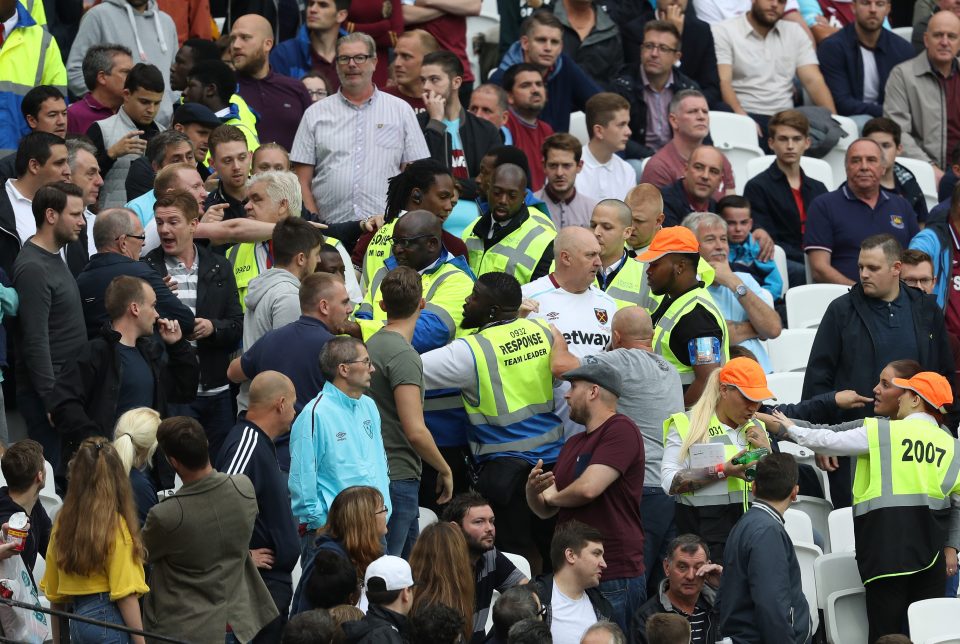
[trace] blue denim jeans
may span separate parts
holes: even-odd
[[[609,601],[613,608],[612,620],[617,623],[626,635],[631,632],[630,627],[635,612],[647,599],[645,574],[636,577],[601,581],[598,588],[602,595]]]
[[[110,600],[109,592],[73,597],[73,611],[76,615],[114,624],[125,626],[122,616],[116,603]],[[70,619],[70,639],[73,644],[128,644],[131,640],[127,633],[102,626],[90,624]]]
[[[407,559],[413,546],[419,534],[419,480],[413,479],[390,481],[389,488],[392,507],[391,515],[388,521],[386,541],[386,554],[397,556]]]
[[[196,419],[203,427],[208,440],[209,454],[211,463],[215,463],[219,451],[229,432],[236,421],[231,400],[231,394],[229,390],[210,396],[197,396],[193,403],[179,404],[168,404],[168,416],[185,416]]]
[[[676,500],[668,495],[658,486],[644,486],[640,510],[644,534],[644,552],[645,574],[647,585],[647,595],[652,595],[657,592],[657,586],[663,577],[662,563],[667,554],[666,550],[670,542],[677,534],[674,520]]]

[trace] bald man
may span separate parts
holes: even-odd
[[[226,474],[244,474],[253,482],[259,509],[250,543],[250,553],[280,613],[276,619],[261,630],[253,642],[279,642],[293,595],[292,573],[300,554],[299,539],[288,496],[286,478],[279,468],[274,442],[289,433],[295,414],[296,391],[293,382],[286,376],[276,371],[263,371],[254,378],[249,388],[249,404],[246,416],[232,428],[214,461],[217,470]]]
[[[638,255],[646,251],[656,232],[662,228],[665,218],[663,199],[659,188],[650,183],[641,183],[630,190],[624,201],[631,208],[633,230],[628,240],[628,247]]]
[[[421,353],[444,346],[462,334],[463,303],[473,289],[474,276],[463,256],[452,257],[441,242],[442,220],[432,213],[424,210],[409,211],[397,221],[393,233],[392,255],[373,276],[365,299],[356,315],[356,319],[369,321],[360,323],[365,341],[387,321],[387,313],[382,306],[380,287],[387,274],[398,266],[406,266],[420,272],[422,279],[425,307],[417,320],[412,340],[413,347]]]
[[[548,217],[525,203],[527,178],[523,169],[513,163],[505,163],[496,167],[487,185],[486,192],[488,210],[464,229],[463,237],[468,249],[468,261],[473,272],[478,277],[488,272],[506,272],[512,275],[523,285],[542,277],[548,273],[554,258],[553,240],[556,236],[556,230]]]
[[[721,152],[713,146],[699,146],[690,156],[687,162],[684,177],[662,189],[662,195],[665,218],[663,226],[678,226],[686,215],[692,212],[715,212],[716,202],[713,197],[718,190],[723,177],[724,158]]]
[[[597,273],[596,282],[599,288],[615,299],[618,308],[635,305],[641,305],[651,313],[655,309],[660,299],[653,295],[648,286],[643,264],[636,259],[636,254],[626,246],[628,240],[633,234],[633,213],[626,203],[617,199],[607,199],[598,203],[591,215],[590,227],[601,248],[601,270]]]
[[[639,428],[643,437],[645,456],[645,470],[643,496],[640,508],[644,534],[644,555],[648,594],[656,592],[663,567],[656,564],[664,559],[666,546],[674,535],[674,501],[660,488],[660,468],[663,452],[663,423],[671,414],[684,412],[682,385],[676,369],[660,356],[652,352],[653,325],[649,314],[641,307],[631,306],[618,310],[613,319],[611,350],[581,359],[572,353],[560,333],[555,333],[550,367],[556,377],[585,363],[608,364],[622,376],[622,390],[616,410],[629,417]]]
[[[933,166],[936,182],[940,180],[947,166],[948,156],[960,141],[960,76],[956,59],[960,50],[960,17],[950,11],[940,11],[932,16],[924,36],[924,51],[914,58],[898,65],[891,71],[886,85],[883,109],[884,115],[895,121],[902,129],[903,156],[927,161]]]
[[[302,115],[313,104],[305,86],[299,81],[279,74],[270,69],[269,54],[275,43],[274,33],[271,24],[260,15],[248,14],[235,19],[230,32],[231,43],[230,51],[237,74],[239,93],[253,111],[260,115],[257,127],[261,141],[280,143],[287,151],[291,149]]]

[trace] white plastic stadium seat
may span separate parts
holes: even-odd
[[[839,186],[846,180],[845,163],[845,159],[846,151],[849,147],[859,136],[859,129],[856,123],[850,118],[838,115],[833,115],[830,117],[840,124],[846,133],[837,143],[823,158],[831,167],[835,186]]]
[[[913,641],[919,644],[932,641],[943,642],[951,641],[960,642],[960,626],[957,622],[956,617],[960,608],[960,599],[952,598],[935,598],[912,603],[908,608],[908,617],[910,636]]]
[[[825,613],[830,617],[824,620],[828,624],[827,639],[831,644],[868,644],[868,627],[864,589],[842,590],[834,593],[828,597]]]
[[[504,552],[501,551],[527,579],[532,579],[530,565],[527,559],[521,555]]]
[[[428,526],[438,522],[438,518],[435,512],[429,508],[419,507],[419,531],[423,531]]]
[[[794,540],[794,549],[797,557],[801,575],[802,588],[804,596],[807,601],[812,624],[811,632],[815,632],[819,625],[819,615],[816,609],[816,599],[815,562],[822,554],[820,548],[811,543],[798,543]]]
[[[766,350],[774,372],[779,373],[805,371],[816,334],[816,329],[808,328],[801,328],[797,329],[789,328],[783,330],[777,338],[771,338],[766,341]]]
[[[569,133],[579,140],[582,145],[586,146],[589,141],[589,133],[587,128],[585,112],[580,111],[570,113],[570,118]]]
[[[828,500],[818,497],[803,495],[799,495],[796,500],[791,506],[791,509],[799,510],[807,514],[810,519],[814,530],[819,533],[823,540],[824,550],[830,552],[829,528],[829,524],[828,520],[829,514],[834,509],[832,503]],[[789,444],[785,442],[780,442],[781,451],[789,451],[783,449],[783,446]]]
[[[932,166],[928,162],[911,158],[902,157],[898,157],[896,162],[911,172],[914,176],[925,198],[928,211],[938,204],[938,191]]]
[[[838,592],[849,591],[864,591],[854,553],[832,553],[819,556],[814,564],[817,593],[816,604],[824,613],[823,619],[826,633],[830,631],[830,617],[827,613],[827,608],[830,596]],[[843,644],[842,641],[834,644]]]
[[[787,373],[775,373],[767,375],[767,381],[768,387],[774,394],[778,403],[790,404],[800,402],[802,398],[802,391],[804,374],[799,372],[789,372]]]
[[[496,15],[490,16],[481,11],[481,15],[475,16],[468,16],[466,19],[466,53],[474,76],[478,79],[480,78],[479,69],[479,62],[478,58],[474,52],[473,43],[474,37],[480,34],[484,34],[488,42],[492,42],[496,43],[498,37],[493,37],[493,29],[498,35],[499,31],[499,19]]]
[[[785,528],[793,543],[797,544],[814,545],[812,523],[808,515],[801,511],[796,509],[787,509],[784,516],[785,524]]]
[[[787,268],[787,260],[785,250],[780,246],[775,244],[773,260],[778,272],[781,276],[783,287],[781,298],[785,295],[786,291],[790,288],[789,279],[789,274]]]
[[[892,32],[896,34],[909,42],[912,37],[913,27],[909,25],[906,26],[898,27],[892,29]]]
[[[846,507],[833,510],[830,514],[828,518],[830,529],[831,551],[835,553],[844,552],[855,552],[855,540],[852,510],[850,507]]]
[[[714,144],[724,155],[732,166],[738,194],[742,194],[749,175],[747,167],[750,161],[764,156],[758,142],[756,121],[747,116],[726,112],[710,111],[710,134]]]
[[[787,326],[791,329],[809,328],[818,326],[829,304],[835,299],[849,292],[849,287],[835,284],[808,284],[791,288],[786,295]]]
[[[832,169],[828,163],[822,159],[803,156],[800,161],[803,172],[811,178],[824,183],[828,190],[834,190],[836,186],[835,180]],[[776,157],[773,155],[766,155],[759,158],[750,160],[747,165],[747,180],[751,179],[765,170],[773,163]]]

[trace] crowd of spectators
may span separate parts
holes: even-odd
[[[30,529],[21,551],[0,543],[0,563],[17,556],[30,592],[76,617],[43,619],[42,626],[77,643],[144,642],[157,635],[189,642],[428,644],[811,642],[816,636],[784,514],[799,493],[826,497],[817,475],[778,447],[786,440],[814,449],[835,507],[852,506],[871,642],[900,633],[911,601],[957,594],[960,506],[956,396],[960,391],[960,2],[916,0],[913,15],[888,0],[192,0],[0,0],[0,472],[0,523],[26,513]],[[786,291],[806,283],[844,286],[819,320],[798,403],[770,408],[768,343],[787,329]],[[717,133],[734,117],[746,124],[745,146],[768,165],[746,164]],[[842,173],[824,184],[807,160],[842,153]],[[468,20],[495,15],[500,36],[467,41]],[[919,451],[890,460],[901,438]],[[835,115],[854,125],[840,143]],[[908,42],[890,24],[913,27]]]

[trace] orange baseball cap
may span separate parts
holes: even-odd
[[[894,378],[892,382],[895,386],[913,391],[935,408],[942,413],[947,413],[944,406],[953,402],[953,394],[949,381],[940,374],[933,372],[921,372],[909,379]]]
[[[694,233],[684,226],[672,226],[663,228],[656,233],[647,250],[636,258],[644,263],[656,260],[669,253],[680,253],[695,254],[699,253],[699,243]]]
[[[745,357],[738,357],[727,362],[721,369],[719,376],[719,381],[724,384],[735,386],[745,397],[754,402],[759,402],[769,399],[775,399],[774,395],[768,388],[765,373],[757,361]]]

